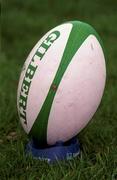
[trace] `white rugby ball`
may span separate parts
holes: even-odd
[[[22,69],[18,87],[17,102],[18,112],[21,123],[25,131],[42,145],[49,144],[47,145],[52,145],[58,141],[66,141],[79,133],[86,125],[92,117],[96,111],[100,103],[103,94],[105,83],[106,75],[105,60],[101,42],[100,38],[94,29],[89,25],[85,23],[77,21],[73,21],[62,24],[56,27],[51,30],[46,34],[38,42],[32,50],[26,60]]]

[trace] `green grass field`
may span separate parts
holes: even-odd
[[[117,0],[88,0],[90,1],[82,0],[29,0],[25,1],[21,0],[6,0],[2,5],[2,31],[1,35],[2,39],[1,42],[2,46],[0,56],[0,180],[76,180],[117,180]],[[34,160],[30,157],[26,157],[24,152],[25,146],[28,140],[26,135],[20,125],[17,113],[16,102],[16,96],[18,81],[21,69],[22,66],[29,52],[42,35],[55,26],[69,20],[77,20],[84,21],[92,25],[97,31],[101,37],[104,43],[107,69],[107,78],[105,92],[100,106],[92,121],[89,124],[78,136],[81,144],[81,155],[73,160],[65,162],[59,162],[50,166],[45,162],[41,162],[37,160]]]

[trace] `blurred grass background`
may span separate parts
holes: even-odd
[[[90,1],[82,0],[60,0],[56,1],[52,0],[29,0],[25,1],[21,0],[7,0],[2,2],[1,25],[2,25],[1,34],[1,46],[2,44],[0,55],[0,180],[9,179],[14,180],[18,179],[25,180],[39,179],[52,180],[58,180],[62,179],[66,180],[70,179],[77,180],[117,180],[117,0],[88,0]],[[48,164],[34,160],[31,157],[26,159],[24,152],[25,143],[27,142],[27,138],[20,126],[17,114],[16,103],[16,94],[19,76],[20,74],[21,68],[28,54],[37,41],[49,30],[57,25],[70,20],[78,20],[86,22],[90,24],[94,27],[101,37],[105,48],[105,53],[107,69],[107,78],[105,92],[100,106],[92,121],[78,136],[82,146],[82,151],[80,156],[72,161],[59,163],[53,166],[49,166]]]

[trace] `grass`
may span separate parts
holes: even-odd
[[[0,180],[45,180],[103,180],[117,180],[117,2],[109,0],[90,0],[87,2],[84,0],[61,0],[57,1],[51,0],[30,0],[26,1],[20,0],[8,0],[2,3],[2,41],[2,48],[0,56]],[[64,162],[59,162],[50,166],[45,162],[41,162],[25,156],[25,145],[28,140],[20,125],[17,114],[16,103],[16,96],[17,86],[21,68],[29,52],[42,35],[55,26],[69,20],[73,20],[75,19],[87,22],[93,26],[100,35],[104,43],[107,69],[107,78],[105,92],[100,106],[91,123],[78,135],[81,145],[81,152],[80,156],[70,161]],[[15,135],[13,137],[13,131]]]

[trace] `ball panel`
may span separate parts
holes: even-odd
[[[104,88],[106,72],[105,71],[105,62],[103,52],[101,47],[95,36],[90,35],[83,43],[77,52],[74,56],[65,73],[61,81],[54,99],[51,110],[48,123],[47,140],[48,144],[54,144],[58,140],[62,140],[66,141],[78,133],[84,127],[85,127],[88,122],[92,117],[96,110],[100,102]]]
[[[60,32],[60,36],[46,52],[41,60],[36,60],[38,67],[33,78],[28,96],[27,105],[27,124],[28,125],[24,126],[28,134],[30,131],[40,111],[45,100],[51,85],[54,78],[59,65],[68,39],[72,28],[72,24],[68,23],[69,24],[64,24],[53,29]],[[45,38],[44,36],[44,38],[43,41]]]

